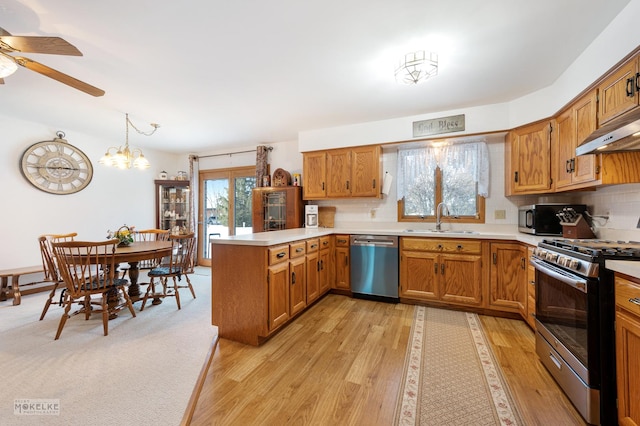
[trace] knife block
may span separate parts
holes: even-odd
[[[559,222],[562,226],[563,230],[563,237],[573,239],[587,239],[596,238],[592,230],[585,220],[582,215],[579,215],[576,221],[571,223],[567,222]]]

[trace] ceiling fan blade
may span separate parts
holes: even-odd
[[[90,85],[77,79],[32,60],[22,57],[13,57],[13,58],[17,64],[67,85],[96,97],[104,95],[105,91]]]
[[[59,37],[22,36],[3,35],[0,32],[0,50],[24,52],[79,56],[83,55],[76,47]]]

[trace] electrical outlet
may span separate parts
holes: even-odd
[[[495,210],[494,213],[494,218],[497,219],[506,219],[506,210]]]
[[[376,217],[376,209],[370,209],[370,218],[372,218],[372,219]]]

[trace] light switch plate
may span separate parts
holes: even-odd
[[[494,218],[497,219],[506,219],[506,210],[495,210],[494,213]]]

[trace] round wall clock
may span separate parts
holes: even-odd
[[[291,178],[290,173],[280,168],[279,168],[274,171],[272,182],[272,185],[276,187],[285,186],[289,186],[291,181]]]
[[[71,145],[63,138],[66,134],[57,131],[55,139],[36,143],[27,148],[23,154],[21,162],[21,170],[26,179],[34,186],[43,191],[54,194],[69,194],[77,192],[85,188],[91,181],[93,174],[93,167],[88,157],[79,149]]]

